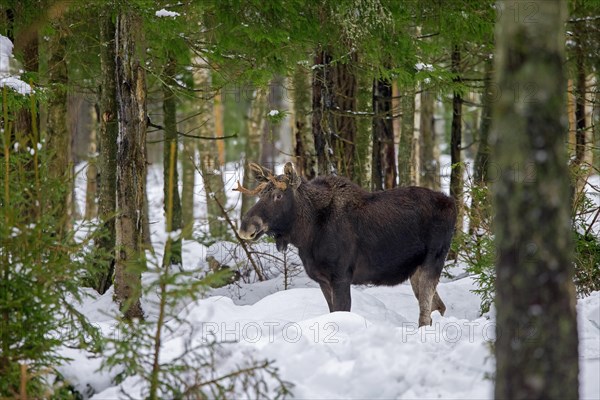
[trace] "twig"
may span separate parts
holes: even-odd
[[[252,257],[252,251],[248,249],[246,242],[240,237],[238,233],[234,223],[230,218],[223,206],[216,196],[212,199],[215,201],[221,211],[222,214],[228,224],[231,228],[236,238],[242,247],[258,277],[259,281],[264,281],[265,279],[264,275],[260,270]]]
[[[204,386],[216,384],[221,381],[238,376],[251,373],[255,371],[267,368],[270,364],[268,361],[264,361],[263,363],[246,368],[238,370],[228,374],[209,380],[195,384],[191,386],[187,389],[188,393],[196,389],[200,388]]]
[[[592,221],[588,226],[585,232],[584,237],[588,237],[587,236],[598,218],[600,214],[600,206],[597,210],[595,215]]]
[[[225,219],[227,223],[233,231],[234,235],[240,244],[253,268],[257,275],[259,281],[264,281],[266,280],[261,270],[260,270],[252,257],[252,251],[248,249],[246,242],[239,236],[235,225],[229,216],[222,203],[218,200],[217,196],[213,196],[212,198],[220,209],[222,215]],[[196,170],[202,174],[201,170],[196,164],[195,166]],[[209,185],[207,187],[211,192],[212,190]],[[204,184],[207,184],[206,179]]]
[[[238,137],[237,136],[237,134],[225,136],[215,137],[202,136],[194,135],[187,134],[182,132],[176,131],[177,134],[184,137],[197,139],[208,140],[221,140]],[[155,124],[149,119],[151,118],[147,116],[147,125],[160,130],[164,130],[164,127],[160,125],[156,124]]]

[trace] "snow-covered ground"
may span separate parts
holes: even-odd
[[[459,279],[443,279],[437,290],[447,306],[446,316],[434,313],[432,327],[417,329],[418,306],[409,284],[392,287],[355,286],[352,290],[352,312],[329,313],[320,289],[302,272],[293,278],[289,290],[284,290],[284,278],[272,265],[267,267],[272,279],[262,282],[236,284],[210,291],[205,298],[183,306],[178,315],[196,329],[194,341],[199,342],[209,337],[228,342],[233,364],[252,354],[258,359],[274,359],[283,379],[294,384],[293,393],[296,398],[336,399],[341,398],[420,398],[487,399],[493,397],[493,376],[495,364],[490,345],[495,335],[495,320],[493,311],[483,316],[479,315],[480,299],[470,291],[476,288],[473,278],[461,273],[461,265],[450,271]],[[600,291],[578,301],[580,349],[580,397],[587,399],[600,399]],[[95,393],[92,399],[110,399],[125,398],[123,390],[134,398],[140,398],[139,378],[131,377],[118,386],[111,382],[113,373],[97,372],[101,360],[71,349],[67,349],[62,353],[74,360],[59,370],[82,392]],[[108,314],[116,312],[111,291],[102,296],[91,293],[79,308],[106,336],[112,332],[116,323]],[[218,243],[209,248],[193,241],[184,241],[184,262],[188,268],[204,265],[206,256],[211,255],[227,263],[232,246]],[[160,173],[151,170],[149,177],[151,220],[160,221],[153,226],[153,239],[159,258],[163,239],[161,202],[162,190],[159,185]],[[173,334],[163,340],[163,353],[176,354],[182,350],[181,338]],[[150,319],[156,318],[156,310],[149,299],[144,299],[143,306]],[[263,244],[263,251],[277,255],[273,245]],[[297,259],[291,254],[288,261],[293,264]]]
[[[418,307],[410,286],[405,284],[395,287],[355,287],[352,291],[352,313],[341,312],[329,314],[320,290],[305,277],[297,276],[290,290],[274,292],[281,279],[270,282],[246,285],[245,289],[252,289],[252,302],[223,296],[212,296],[194,303],[185,310],[185,318],[197,329],[198,341],[213,334],[218,340],[239,342],[228,345],[235,354],[255,353],[256,357],[275,360],[283,378],[294,384],[293,392],[296,398],[429,398],[484,399],[493,397],[493,385],[490,377],[494,371],[494,362],[489,344],[494,339],[495,325],[493,316],[479,317],[479,298],[469,291],[475,287],[470,277],[440,283],[438,291],[448,307],[445,317],[435,313],[432,327],[417,329]],[[580,394],[583,399],[599,399],[600,393],[600,292],[578,301],[581,372]],[[88,360],[72,350],[67,355],[75,358],[75,362],[60,370],[82,389],[89,385],[99,392],[93,399],[110,399],[123,398],[120,386],[111,386],[109,374],[95,372],[101,360]],[[105,315],[105,311],[115,311],[111,299],[112,291],[102,296],[91,296],[82,307],[83,312],[106,333],[116,322]],[[136,399],[140,389],[135,378],[129,378],[121,386]],[[176,337],[163,343],[164,352],[179,351],[182,341]],[[255,302],[256,296],[265,296]]]

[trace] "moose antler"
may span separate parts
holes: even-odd
[[[263,181],[254,189],[250,189],[244,188],[237,180],[238,187],[232,190],[237,191],[243,194],[254,196],[261,192],[268,184],[269,182],[273,184],[278,189],[283,191],[287,189],[287,185],[286,182],[277,180],[277,179],[272,173],[269,169],[262,167],[255,163],[250,163],[249,167],[254,173],[258,181]]]
[[[272,172],[268,169],[261,166],[255,163],[249,163],[248,167],[252,170],[257,178],[263,178],[263,180],[269,179],[268,178],[268,176],[272,176]]]
[[[234,191],[238,191],[243,194],[247,195],[254,196],[261,192],[267,185],[269,183],[265,182],[264,182],[260,184],[254,189],[250,189],[244,188],[238,180],[237,183],[238,187],[233,189]]]
[[[266,178],[272,183],[273,183],[274,186],[282,191],[284,191],[287,189],[287,185],[286,183],[282,181],[278,181],[275,176],[271,175],[270,176]]]

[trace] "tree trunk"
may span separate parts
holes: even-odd
[[[223,100],[220,91],[214,96],[213,108],[212,112],[214,117],[214,133],[210,133],[216,137],[224,137],[223,108]],[[216,147],[218,154],[218,162],[220,166],[224,166],[226,162],[226,154],[225,141],[223,140],[216,140]]]
[[[97,195],[98,189],[97,179],[98,175],[98,170],[97,166],[98,158],[97,133],[98,120],[96,109],[90,106],[89,110],[92,116],[92,125],[89,132],[88,161],[86,172],[86,201],[84,219],[89,221],[97,217],[98,213]]]
[[[594,169],[600,170],[600,121],[598,120],[600,117],[600,71],[597,69],[594,76],[594,99],[592,105],[592,115],[596,116],[592,125],[592,141],[594,150],[592,156],[592,164]]]
[[[574,29],[575,49],[576,86],[574,95],[575,99],[575,156],[572,162],[575,174],[575,181],[572,190],[572,197],[575,201],[575,195],[580,192],[585,181],[585,170],[590,167],[585,165],[587,128],[586,119],[586,78],[585,59],[586,55],[585,42],[586,29],[585,25],[581,23],[576,23]]]
[[[564,119],[566,85],[564,63],[564,22],[566,18],[566,1],[535,1],[536,12],[535,24],[524,18],[515,19],[512,13],[503,13],[500,21],[496,62],[497,79],[501,93],[509,93],[530,84],[538,90],[526,100],[517,101],[511,96],[501,96],[494,106],[494,158],[498,163],[500,175],[495,187],[495,237],[498,254],[496,288],[497,329],[495,349],[496,359],[495,397],[499,399],[578,399],[578,340],[573,272],[569,194],[569,177],[565,148],[567,127]],[[504,5],[504,10],[516,10],[520,5],[517,0]]]
[[[175,94],[169,85],[173,83],[176,75],[176,62],[172,55],[168,54],[165,69],[165,78],[166,82],[162,84],[163,100],[163,119],[165,140],[163,148],[163,177],[164,209],[167,220],[166,232],[176,232],[181,230],[182,226],[182,215],[181,202],[179,194],[179,182],[177,169],[178,151],[178,141],[176,108],[177,104]],[[165,250],[163,261],[163,266],[182,264],[182,247],[181,236],[179,235],[174,238],[169,237]]]
[[[252,175],[248,167],[248,163],[253,162],[260,159],[261,150],[261,138],[264,127],[267,102],[265,89],[259,88],[255,90],[248,118],[248,135],[245,148],[245,159],[246,161],[244,169],[243,184],[244,187],[251,187],[253,179]],[[254,205],[256,199],[251,196],[242,196],[241,216],[245,215],[250,208]]]
[[[37,74],[39,70],[39,48],[38,31],[34,27],[29,35],[18,35],[13,39],[14,45],[14,54],[23,54],[23,68],[26,73]],[[30,107],[23,107],[16,113],[14,125],[14,131],[16,140],[20,142],[22,148],[31,147],[33,143],[39,143],[39,137],[33,138],[34,130],[31,124],[33,120]],[[17,2],[13,16],[21,20],[25,20],[29,17],[26,16],[25,4],[20,4]],[[39,123],[40,119],[37,115],[35,119]],[[40,132],[38,124],[36,131]],[[9,21],[10,24],[15,21]]]
[[[394,135],[392,115],[392,87],[391,82],[381,79],[373,79],[373,97],[372,101],[374,117],[373,115],[372,171],[372,190],[379,190],[388,189],[396,186],[396,168],[394,144]]]
[[[99,134],[98,138],[99,148],[98,171],[99,182],[98,215],[103,227],[103,235],[95,242],[98,254],[96,266],[98,277],[94,288],[101,294],[105,293],[112,283],[115,263],[114,255],[115,247],[115,220],[114,216],[116,211],[116,180],[117,136],[118,132],[116,96],[115,65],[115,27],[110,11],[104,10],[100,16],[100,50],[101,80],[99,106]]]
[[[144,179],[143,211],[142,214],[142,227],[143,243],[146,249],[147,249],[154,253],[154,249],[151,240],[151,235],[149,215],[149,202],[146,189],[147,183],[147,167],[146,169]],[[147,151],[147,147],[144,145],[144,158],[146,161],[148,158]],[[147,166],[147,160],[146,164]]]
[[[472,235],[481,226],[481,222],[490,218],[487,192],[487,188],[489,181],[489,174],[490,154],[491,150],[489,140],[489,135],[491,126],[492,96],[493,62],[491,58],[488,58],[485,63],[484,84],[484,88],[482,96],[482,108],[480,128],[479,143],[474,163],[474,189],[481,188],[477,195],[472,195],[469,219],[469,231]]]
[[[353,166],[354,176],[353,181],[360,186],[369,189],[372,187],[372,165],[373,143],[373,116],[368,117],[363,113],[356,112],[353,116],[355,120],[356,128],[356,134],[354,140],[354,155]],[[357,74],[356,110],[373,110],[373,78],[362,74]],[[386,140],[383,144],[387,144]]]
[[[32,28],[28,36],[19,32],[18,36],[13,36],[17,30],[15,25],[20,21],[25,21],[29,18],[27,12],[24,2],[13,2],[14,8],[6,8],[7,25],[6,33],[8,37],[14,44],[13,54],[22,54],[23,66],[25,73],[21,76],[28,83],[36,77],[39,70],[38,33],[37,27]],[[39,131],[39,106],[36,101],[35,109],[37,114],[32,116],[32,107],[25,106],[18,109],[15,114],[14,119],[14,123],[10,138],[11,143],[18,142],[21,149],[33,148],[35,143],[40,143]],[[34,183],[30,181],[28,190],[25,190],[23,194],[29,198],[30,207],[24,211],[28,216],[30,221],[34,222],[38,209],[36,205],[37,197]],[[24,170],[32,172],[35,169],[33,159],[24,164]]]
[[[313,179],[316,175],[316,157],[314,138],[310,129],[308,116],[311,112],[309,78],[305,68],[301,65],[297,65],[294,72],[293,79],[293,91],[295,138],[295,145],[294,150],[298,172],[308,179]]]
[[[413,89],[408,89],[403,93],[401,100],[401,106],[402,110],[400,139],[398,153],[398,174],[399,186],[409,186],[415,184],[415,174],[413,160],[414,117],[415,109],[415,97]]]
[[[353,113],[357,111],[357,103],[358,83],[355,69],[358,62],[358,57],[356,52],[352,51],[349,56],[349,60],[343,62],[337,61],[331,69],[331,77],[333,81],[334,94],[332,107],[328,110],[333,124],[333,130],[331,138],[331,142],[333,150],[338,174],[348,177],[356,182],[360,181],[361,169],[359,163],[355,163],[355,151],[357,135],[357,124],[356,117]]]
[[[489,135],[491,126],[492,98],[493,60],[490,58],[485,61],[484,86],[484,91],[482,97],[482,110],[480,128],[480,139],[476,157],[474,163],[474,178],[476,184],[488,184],[488,169],[491,151],[489,141]]]
[[[195,170],[194,165],[196,152],[195,151],[196,146],[192,138],[184,137],[183,140],[183,153],[181,161],[182,165],[182,194],[181,198],[182,218],[183,223],[182,234],[183,239],[189,240],[193,238],[194,218],[194,198],[195,176]]]
[[[328,49],[319,48],[316,52],[313,68],[312,89],[312,131],[314,139],[316,156],[317,156],[317,175],[326,175],[334,171],[334,165],[332,161],[333,151],[329,118],[329,111],[332,103],[333,89],[331,75],[331,65],[332,57]]]
[[[140,304],[141,290],[141,273],[145,268],[143,220],[146,176],[146,138],[147,124],[145,72],[135,46],[139,43],[140,25],[139,17],[135,16],[132,11],[123,11],[117,16],[116,27],[116,68],[118,119],[119,124],[116,184],[116,205],[118,213],[116,220],[116,260],[115,297],[126,319],[143,318],[143,311]]]
[[[461,216],[463,192],[462,166],[461,161],[462,133],[462,97],[460,91],[455,91],[453,95],[453,107],[451,131],[451,141],[450,145],[451,161],[450,195],[456,199],[459,210]],[[461,56],[459,46],[455,44],[452,54],[452,72],[457,75],[453,80],[458,83],[461,80],[459,76],[460,70]],[[460,217],[458,217],[458,224],[459,230],[462,225]]]
[[[261,144],[261,153],[260,164],[266,166],[274,166],[279,151],[276,145],[281,139],[282,123],[273,123],[266,118],[263,128]],[[285,83],[284,78],[280,75],[276,75],[271,80],[268,87],[267,98],[267,103],[268,105],[265,111],[268,113],[272,110],[280,110],[284,108],[284,87]]]
[[[67,86],[68,80],[66,58],[66,38],[60,26],[55,26],[56,32],[50,36],[49,44],[50,58],[48,62],[49,83],[52,87],[51,94],[48,102],[47,125],[48,148],[53,154],[48,167],[50,178],[68,183],[59,192],[57,196],[51,198],[50,208],[52,213],[56,218],[56,230],[59,235],[66,233],[70,227],[71,211],[72,174],[71,149],[71,137],[67,122]]]
[[[420,147],[420,184],[425,187],[435,190],[440,190],[440,185],[439,162],[436,156],[435,123],[434,114],[434,109],[435,95],[430,91],[424,89],[421,93],[421,100]]]
[[[223,218],[221,209],[215,199],[224,205],[226,201],[226,196],[222,174],[222,163],[225,159],[223,140],[201,140],[198,144],[200,159],[200,165],[206,201],[207,220],[210,236],[215,239],[227,237],[227,225]],[[223,136],[222,127],[222,98],[218,93],[214,99],[204,99],[199,105],[197,123],[198,128],[197,132],[198,136],[215,137]],[[210,87],[211,78],[208,68],[202,68],[194,74],[195,87]],[[223,149],[219,150],[221,144]]]
[[[575,49],[576,79],[575,102],[576,136],[575,157],[574,161],[579,167],[582,163],[585,155],[586,137],[586,120],[585,116],[586,100],[586,80],[584,44],[585,27],[581,24],[575,24],[575,36],[576,44]]]

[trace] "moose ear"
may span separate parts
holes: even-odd
[[[255,163],[250,163],[249,166],[250,169],[253,173],[256,180],[262,182],[267,182],[269,177],[272,176],[272,172],[268,169],[261,166]]]
[[[284,167],[284,174],[286,177],[291,187],[295,189],[301,184],[302,180],[300,176],[297,173],[294,166],[291,162],[287,162]]]

